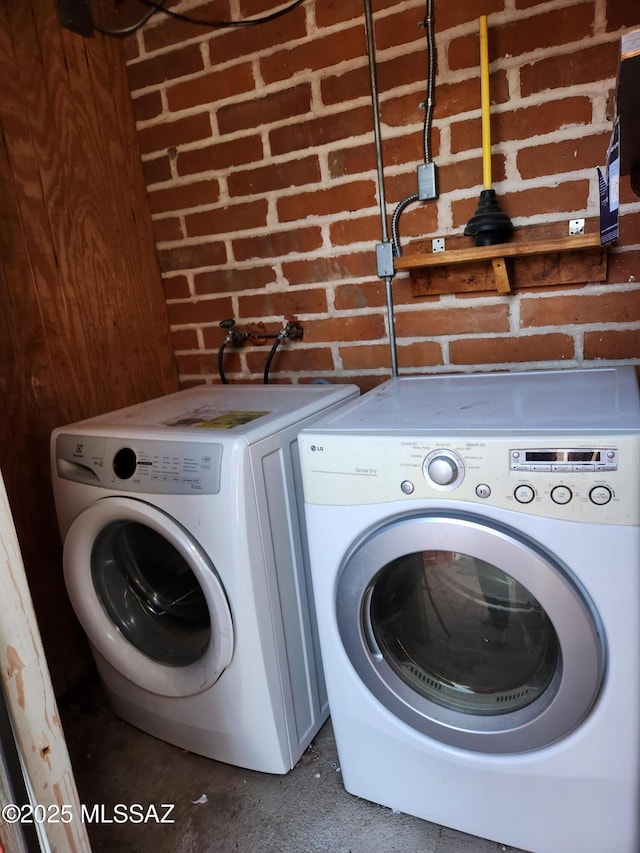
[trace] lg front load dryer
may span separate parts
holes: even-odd
[[[328,715],[308,567],[297,446],[298,430],[359,393],[355,386],[201,386],[54,430],[51,440],[52,480],[63,549],[64,579],[73,607],[87,636],[113,711],[140,729],[187,750],[234,765],[265,772],[284,773],[293,767]]]
[[[345,787],[353,794],[433,822],[536,853],[638,853],[640,845],[640,400],[635,371],[631,368],[571,370],[403,378],[392,380],[315,423],[299,437],[314,595],[333,726]]]

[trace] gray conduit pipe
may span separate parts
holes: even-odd
[[[380,123],[378,86],[377,81],[373,22],[371,6],[371,0],[365,0],[365,23],[369,66],[375,147],[377,168],[378,194],[380,210],[382,242],[383,246],[388,245],[389,249],[388,258],[392,258],[392,251],[388,236],[383,162]],[[398,372],[392,287],[393,269],[386,269],[383,275],[378,273],[385,283],[392,377],[398,377]]]

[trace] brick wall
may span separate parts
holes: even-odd
[[[375,244],[381,240],[363,0],[310,0],[269,25],[214,31],[157,15],[126,43],[129,73],[175,349],[182,383],[217,382],[216,354],[224,335],[219,321],[233,316],[239,327],[279,331],[285,316],[296,316],[304,327],[304,339],[282,345],[273,364],[273,381],[308,381],[315,377],[358,382],[364,390],[389,377],[390,363],[384,285],[376,275]],[[621,32],[640,24],[638,0],[445,0],[435,0],[437,70],[432,149],[439,176],[439,200],[409,207],[400,219],[403,248],[414,239],[460,234],[475,209],[482,184],[478,14],[488,14],[493,180],[501,205],[516,227],[598,216],[597,166],[603,166],[611,130],[611,101]],[[521,288],[507,296],[487,292],[414,297],[407,272],[393,279],[399,369],[404,374],[611,363],[640,363],[640,201],[622,178],[621,237],[610,252],[607,282],[546,288]],[[416,165],[421,162],[427,59],[423,0],[373,0],[388,213],[416,189]],[[197,17],[253,16],[277,9],[276,0],[229,0],[229,5],[185,0],[168,7]],[[260,381],[269,345],[264,342],[227,351],[224,364],[230,380]]]

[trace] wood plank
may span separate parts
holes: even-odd
[[[526,255],[540,255],[600,247],[600,235],[588,234],[574,236],[537,241],[508,243],[498,244],[493,246],[471,247],[428,254],[410,254],[399,257],[394,260],[394,266],[397,271],[437,266],[461,264],[485,260],[490,261],[496,257],[518,257]]]
[[[178,381],[135,131],[121,45],[117,39],[85,39],[59,27],[55,4],[47,0],[24,0],[20,3],[0,4],[0,187],[0,397],[0,461],[56,691],[62,693],[93,670],[87,644],[69,604],[62,577],[61,546],[54,509],[49,473],[49,437],[52,427],[175,391]]]
[[[510,259],[509,281],[512,292],[526,288],[557,286],[607,280],[607,251],[602,247],[588,251],[514,257]],[[492,291],[498,293],[492,264],[489,260],[448,266],[436,266],[410,270],[412,296],[417,297],[453,293],[464,293]]]
[[[10,717],[36,803],[44,807],[50,815],[52,808],[70,806],[74,819],[70,821],[50,821],[43,825],[51,850],[88,853],[90,847],[85,825],[80,818],[80,804],[72,769],[28,585],[3,480],[0,474],[0,675]],[[8,826],[3,826],[3,840],[6,844],[10,839],[5,835]],[[36,850],[32,842],[27,849]],[[20,848],[11,846],[12,851]]]

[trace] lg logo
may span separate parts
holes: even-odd
[[[312,445],[311,444],[310,448],[312,452],[321,452],[325,449],[322,446]]]

